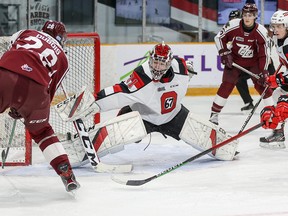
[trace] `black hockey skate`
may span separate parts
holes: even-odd
[[[212,112],[210,116],[210,117],[209,121],[216,125],[220,124],[218,122],[218,117],[219,113],[213,112]]]
[[[272,134],[266,137],[261,137],[260,140],[260,146],[264,148],[271,149],[284,149],[285,147],[284,140],[285,142],[284,127],[283,125],[280,129],[277,129],[273,130]]]
[[[251,103],[245,104],[245,106],[241,108],[241,111],[245,111],[243,112],[251,110],[254,108],[253,102],[249,102]]]
[[[67,163],[66,163],[59,165],[58,169],[62,172],[60,175],[60,176],[62,180],[64,185],[67,192],[71,192],[76,190],[80,188],[80,184],[76,181],[75,175],[73,173],[71,169]]]

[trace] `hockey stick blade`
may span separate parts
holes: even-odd
[[[171,172],[184,165],[187,163],[191,162],[209,153],[214,150],[223,146],[231,142],[232,141],[237,139],[259,128],[264,124],[262,123],[260,123],[234,136],[229,138],[206,150],[196,155],[191,157],[186,160],[167,169],[157,174],[145,179],[139,180],[122,180],[118,178],[114,177],[110,178],[117,183],[130,186],[138,186],[143,185],[153,180]]]
[[[5,157],[6,158],[5,150],[3,149],[1,154],[2,162],[2,169],[4,169],[5,159],[6,161]]]

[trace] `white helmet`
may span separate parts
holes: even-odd
[[[158,44],[154,46],[153,50],[150,52],[149,65],[153,80],[154,81],[158,82],[167,71],[170,68],[171,64],[173,58],[171,48],[166,44],[163,42]]]
[[[271,18],[270,25],[275,24],[284,24],[285,27],[288,28],[288,11],[276,11]]]

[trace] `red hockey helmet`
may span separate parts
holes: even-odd
[[[150,51],[149,65],[153,80],[155,81],[159,81],[163,75],[164,75],[171,65],[172,59],[173,59],[172,54],[171,48],[166,44],[163,41],[162,43],[155,45],[151,52]]]
[[[64,43],[65,43],[67,38],[67,34],[66,30],[65,25],[61,22],[50,20],[47,20],[42,28],[42,31],[50,35],[58,41],[63,48]]]
[[[250,13],[255,14],[253,15],[257,17],[258,13],[258,9],[256,5],[254,0],[247,0],[243,8],[242,9],[242,14],[245,13]]]

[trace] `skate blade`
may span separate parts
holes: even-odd
[[[273,144],[269,143],[260,142],[260,147],[267,149],[274,150],[276,150],[285,149],[286,147],[284,143],[285,142],[279,142],[272,145]]]

